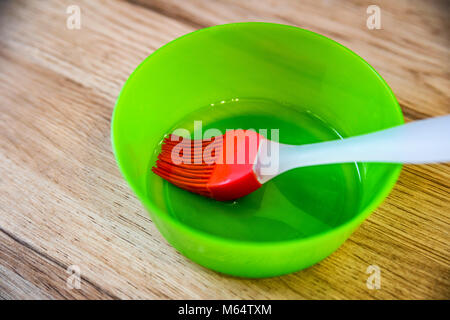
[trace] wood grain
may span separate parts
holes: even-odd
[[[238,279],[215,273],[187,260],[166,243],[119,173],[111,149],[109,132],[111,115],[116,98],[126,78],[145,57],[170,40],[199,28],[236,21],[266,21],[296,25],[326,35],[358,53],[377,69],[394,90],[408,121],[449,113],[449,31],[448,1],[286,1],[161,1],[30,1],[1,1],[0,9],[0,298],[53,299],[126,299],[131,298],[168,299],[186,298],[195,299],[450,299],[449,213],[450,165],[406,166],[395,188],[387,199],[338,251],[314,267],[283,277],[258,280]],[[366,29],[366,9],[369,4],[378,4],[382,11],[382,30]],[[81,7],[81,30],[66,29],[66,7],[75,3]],[[366,267],[376,264],[381,268],[381,290],[369,290],[366,286]],[[78,265],[81,270],[81,289],[69,289],[66,285],[69,265]]]

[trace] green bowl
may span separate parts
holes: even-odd
[[[269,23],[235,23],[202,29],[181,37],[164,46],[144,60],[128,79],[119,96],[112,118],[112,142],[116,160],[123,175],[137,196],[148,210],[153,221],[167,241],[188,258],[208,268],[231,275],[246,277],[267,277],[291,273],[313,265],[333,253],[383,200],[393,187],[401,169],[401,165],[368,163],[358,164],[361,186],[356,209],[326,229],[313,230],[306,220],[302,225],[305,234],[288,238],[283,236],[283,229],[266,223],[257,227],[272,237],[263,240],[250,236],[255,225],[252,214],[245,215],[249,224],[235,224],[242,215],[229,215],[218,212],[229,203],[208,202],[198,196],[181,194],[175,204],[166,201],[175,193],[161,179],[149,172],[162,137],[184,118],[219,101],[234,101],[240,98],[259,99],[306,110],[332,126],[344,137],[366,133],[402,124],[403,117],[395,97],[386,83],[372,67],[350,50],[323,36],[295,27]],[[182,220],[172,213],[173,204],[189,213]],[[247,229],[249,236],[231,237],[238,228]],[[311,194],[320,196],[322,185],[317,181],[317,192]],[[313,201],[303,194],[298,195],[307,203]],[[289,213],[281,210],[271,214],[283,216]],[[327,166],[310,170],[325,171]],[[296,185],[289,187],[295,196]],[[334,212],[328,212],[328,217],[333,217]],[[289,214],[296,214],[296,210],[290,210]]]

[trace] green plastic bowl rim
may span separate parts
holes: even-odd
[[[119,168],[123,176],[140,200],[156,215],[174,228],[178,228],[192,236],[204,238],[208,241],[216,242],[227,245],[235,245],[253,247],[276,247],[282,245],[293,245],[303,242],[313,241],[321,237],[330,236],[334,233],[339,233],[345,229],[349,230],[355,228],[368,217],[388,195],[394,186],[399,176],[402,169],[402,164],[393,164],[395,167],[391,174],[387,178],[381,191],[362,211],[344,223],[332,229],[323,231],[316,234],[301,238],[277,241],[254,241],[231,239],[217,236],[188,226],[173,218],[151,203],[130,178],[122,166],[115,146],[114,129],[115,117],[121,95],[124,91],[135,73],[150,59],[154,56],[164,51],[163,48],[174,45],[178,40],[196,33],[206,32],[212,29],[227,27],[233,25],[259,24],[268,25],[275,25],[298,30],[309,33],[328,41],[332,45],[338,46],[343,50],[362,62],[374,73],[384,86],[389,93],[402,123],[404,123],[403,114],[396,98],[391,89],[385,81],[374,68],[358,55],[351,50],[331,39],[315,32],[294,26],[275,23],[263,22],[238,22],[233,23],[217,25],[193,31],[177,38],[167,43],[156,50],[141,62],[137,68],[132,72],[124,84],[119,94],[112,114],[111,127],[111,137],[112,149]]]

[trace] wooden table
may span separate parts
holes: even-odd
[[[266,299],[389,299],[450,298],[450,205],[450,165],[405,166],[397,185],[387,199],[336,253],[313,267],[287,276],[258,280],[239,279],[215,273],[189,261],[167,244],[120,174],[111,151],[110,120],[115,101],[124,82],[140,61],[162,45],[179,36],[203,27],[237,21],[266,21],[295,25],[326,35],[355,51],[377,69],[393,89],[408,121],[449,113],[449,6],[447,1],[284,1],[193,1],[75,1],[1,1],[0,10],[0,298],[77,298],[115,299],[119,298]],[[381,29],[369,30],[366,25],[368,4],[377,4],[381,10]],[[381,272],[381,288],[373,291],[366,286],[368,265],[377,265]],[[81,10],[80,30],[67,28],[67,7],[77,5]],[[71,288],[66,282],[76,286],[76,275],[66,270],[73,265],[80,267],[81,289]]]

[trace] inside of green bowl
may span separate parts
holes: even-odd
[[[296,169],[277,177],[252,194],[232,202],[216,202],[174,187],[150,172],[164,135],[178,128],[184,128],[194,133],[194,121],[202,121],[202,131],[213,127],[220,130],[241,128],[268,129],[279,129],[279,142],[295,144],[317,142],[367,133],[403,123],[402,115],[394,96],[380,76],[363,60],[344,47],[326,38],[299,28],[267,23],[242,23],[214,27],[198,31],[178,39],[160,49],[143,62],[127,81],[118,100],[113,119],[113,144],[120,168],[135,191],[154,215],[165,215],[195,230],[223,238],[247,241],[279,241],[308,237],[334,228],[354,218],[370,206],[381,201],[387,184],[392,182],[392,176],[398,173],[399,165],[366,163],[360,164],[342,164]]]

